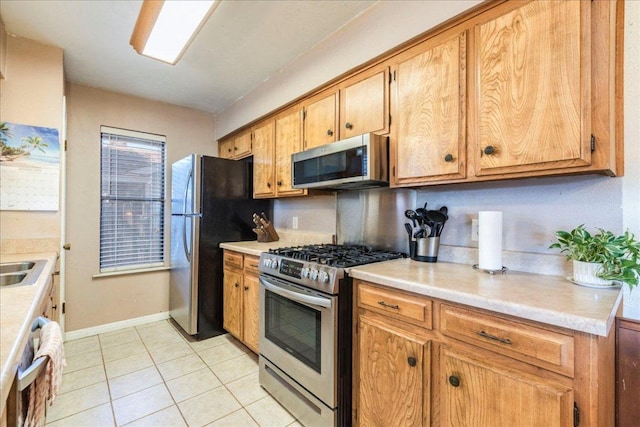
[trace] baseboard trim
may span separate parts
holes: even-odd
[[[65,341],[78,339],[103,333],[110,332],[129,327],[142,325],[162,320],[170,319],[169,311],[125,320],[101,325],[83,329],[65,332]]]

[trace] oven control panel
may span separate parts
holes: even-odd
[[[296,260],[267,253],[262,253],[261,256],[259,269],[263,272],[274,276],[329,293],[337,292],[337,282],[342,278],[340,273],[342,269],[311,262]]]

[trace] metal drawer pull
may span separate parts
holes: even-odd
[[[23,371],[21,370],[18,371],[17,385],[18,391],[24,391],[29,385],[33,383],[45,367],[50,357],[46,356],[39,358]],[[32,332],[43,327],[47,323],[51,321],[41,316],[39,316],[34,322],[31,329]]]
[[[481,336],[481,337],[490,339],[496,341],[506,344],[512,344],[511,340],[507,338],[501,338],[497,336],[489,334],[482,330],[482,331],[477,332],[477,335]]]
[[[399,305],[395,304],[389,304],[383,301],[379,301],[378,304],[384,307],[389,308],[396,310],[399,310]]]

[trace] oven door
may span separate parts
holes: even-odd
[[[332,409],[337,407],[335,363],[337,336],[335,332],[337,313],[337,296],[331,296],[285,281],[261,273],[260,278],[260,354]]]

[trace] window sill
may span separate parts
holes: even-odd
[[[104,273],[99,273],[92,276],[94,278],[103,278],[108,277],[128,275],[135,274],[148,273],[168,270],[171,268],[167,266],[160,267],[148,268],[141,269],[123,270]]]

